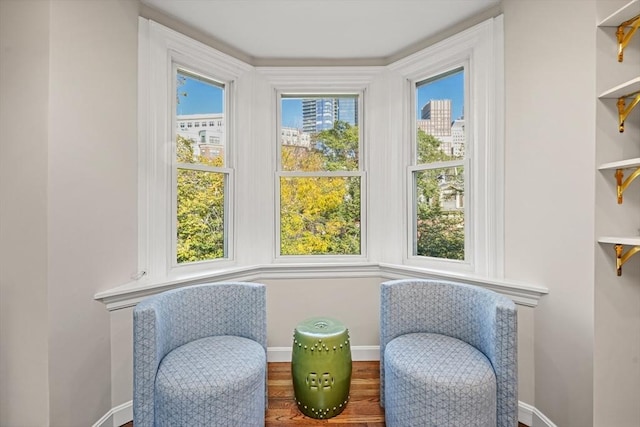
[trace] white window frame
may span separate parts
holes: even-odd
[[[352,171],[316,171],[312,172],[298,171],[284,171],[281,164],[282,152],[281,138],[277,140],[276,148],[275,199],[276,210],[275,215],[275,258],[288,261],[293,260],[307,261],[320,258],[324,261],[339,259],[354,259],[366,258],[367,236],[366,208],[367,204],[366,183],[366,152],[364,134],[363,108],[365,95],[364,90],[342,91],[338,93],[334,91],[327,92],[326,89],[303,93],[296,91],[277,91],[276,119],[277,125],[276,135],[282,135],[282,119],[281,104],[283,97],[292,97],[302,98],[309,97],[327,99],[343,96],[357,96],[359,142],[358,163],[358,170]],[[336,177],[341,178],[360,177],[360,254],[347,254],[281,255],[281,190],[280,185],[281,179],[288,177],[292,178],[311,177]]]
[[[454,70],[462,69],[464,73],[464,101],[465,121],[465,159],[419,164],[417,162],[417,125],[416,120],[412,120],[410,124],[413,137],[411,144],[411,161],[408,171],[409,187],[411,191],[409,195],[409,234],[408,241],[411,245],[407,253],[408,260],[414,258],[419,262],[426,261],[446,264],[448,268],[468,270],[474,263],[474,243],[472,238],[473,234],[474,222],[470,213],[473,209],[474,199],[471,192],[471,184],[475,178],[470,172],[471,159],[474,152],[474,145],[471,132],[474,113],[469,107],[469,60],[455,65],[455,61],[447,68],[434,67],[425,69],[430,74],[420,78],[410,80],[411,90],[410,96],[411,108],[410,113],[411,117],[416,117],[417,102],[415,97],[417,85],[426,80],[437,78]],[[415,173],[432,169],[449,168],[463,165],[465,171],[464,192],[466,202],[464,212],[464,222],[465,226],[464,239],[465,245],[464,260],[458,260],[428,257],[413,255],[415,247],[416,233],[416,209],[417,205],[416,196],[413,190],[415,188],[414,177]]]
[[[403,264],[441,271],[490,277],[504,277],[504,91],[503,20],[501,16],[477,25],[391,65],[390,69],[399,73],[405,80],[402,97],[407,113],[403,118],[404,130],[406,172],[405,211],[406,225]],[[416,119],[415,92],[417,83],[453,70],[463,66],[465,74],[465,158],[465,210],[465,261],[433,258],[413,255],[414,240],[413,215],[414,210],[413,185],[413,172],[421,167],[415,163]]]
[[[234,173],[235,165],[233,140],[237,126],[237,115],[235,109],[234,83],[241,75],[252,67],[152,21],[139,17],[139,44],[138,111],[139,117],[138,154],[139,172],[138,225],[138,276],[145,276],[144,281],[152,283],[164,282],[197,275],[212,269],[224,268],[235,264],[234,200]],[[175,75],[177,67],[211,78],[225,85],[225,112],[227,116],[227,137],[225,167],[220,169],[227,175],[225,200],[226,258],[178,265],[176,259],[175,213],[176,182],[175,141],[176,130]]]
[[[369,213],[368,194],[369,190],[367,177],[368,163],[367,142],[370,136],[370,125],[366,120],[366,112],[369,108],[368,88],[374,78],[384,69],[382,67],[256,67],[257,71],[266,78],[272,89],[272,98],[271,105],[275,106],[271,129],[274,164],[273,168],[275,181],[273,197],[274,202],[274,243],[273,263],[359,263],[368,261],[369,246],[368,248],[369,236],[368,221]],[[281,129],[280,102],[282,94],[299,96],[310,95],[350,95],[357,94],[359,99],[359,126],[360,136],[359,171],[345,173],[341,175],[355,174],[361,177],[361,255],[280,255],[280,188],[279,183],[282,171],[279,170],[280,141]],[[319,171],[318,176],[324,174]]]
[[[231,237],[234,222],[230,207],[232,199],[233,188],[231,184],[234,180],[234,169],[227,166],[232,162],[228,153],[233,152],[230,148],[229,141],[234,139],[234,135],[226,133],[222,145],[225,151],[223,167],[216,167],[195,163],[182,163],[176,161],[176,147],[175,142],[171,155],[172,162],[171,189],[171,209],[172,217],[176,219],[178,210],[177,201],[177,182],[178,170],[188,170],[222,174],[224,178],[224,252],[225,256],[221,258],[181,264],[177,263],[177,248],[178,244],[177,225],[176,221],[170,221],[171,230],[170,265],[171,270],[184,270],[189,269],[194,270],[206,263],[230,260],[232,252]],[[181,63],[173,62],[171,79],[173,86],[172,93],[177,93],[177,74],[181,69],[189,74],[199,76],[207,80],[213,80],[210,76],[197,72]],[[223,104],[224,102],[223,113],[228,120],[233,98],[234,86],[233,82],[224,83],[216,81],[223,87],[224,91]],[[177,127],[176,120],[169,120],[172,127],[172,141],[176,140]],[[172,110],[173,118],[177,109],[177,101],[174,96]]]

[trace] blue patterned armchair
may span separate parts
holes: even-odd
[[[381,283],[380,359],[381,404],[385,409],[386,426],[391,427],[401,426],[462,427],[516,427],[518,423],[517,374],[517,321],[515,304],[509,299],[492,291],[475,286],[437,280],[397,280]]]
[[[135,427],[184,426],[264,426],[266,404],[266,292],[263,284],[237,282],[199,285],[170,290],[145,299],[136,306],[133,314],[134,352],[133,356],[134,374],[133,406]]]

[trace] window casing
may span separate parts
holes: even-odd
[[[270,104],[275,109],[269,132],[272,137],[273,168],[272,172],[274,213],[273,220],[273,257],[270,262],[285,264],[309,263],[315,265],[340,265],[365,262],[369,261],[369,217],[371,213],[369,209],[369,177],[368,173],[369,157],[368,143],[372,130],[372,122],[367,120],[363,111],[368,111],[371,105],[371,98],[367,95],[370,86],[383,69],[382,67],[257,67],[257,71],[269,86],[272,94]],[[359,229],[360,235],[359,251],[350,253],[338,251],[299,255],[289,255],[281,252],[280,181],[286,179],[301,179],[306,172],[283,170],[280,163],[282,154],[280,145],[283,140],[297,138],[302,130],[300,143],[311,144],[311,139],[305,139],[304,131],[307,127],[316,125],[317,111],[310,103],[302,102],[303,120],[293,125],[282,122],[282,96],[302,99],[311,97],[330,99],[337,96],[347,97],[358,101],[352,107],[356,109],[358,128],[358,166],[350,170],[314,172],[318,179],[339,179],[355,182],[359,181],[360,201]]]
[[[139,269],[145,281],[164,282],[190,276],[234,264],[234,201],[235,169],[234,146],[236,125],[235,104],[235,81],[251,67],[156,23],[140,18],[139,23],[139,187]],[[180,243],[179,230],[182,226],[177,219],[181,210],[179,186],[187,176],[195,177],[201,192],[205,189],[207,181],[215,181],[222,193],[221,202],[214,213],[225,220],[216,228],[224,237],[216,242],[219,248],[214,255],[197,256],[192,259],[180,257],[178,249]],[[177,121],[177,78],[179,72],[206,80],[224,88],[225,137],[220,147],[206,147],[198,143],[200,136],[192,127],[193,121],[187,119],[185,128]],[[183,131],[193,135],[194,162],[179,157],[178,133]],[[214,164],[198,161],[197,156],[216,157],[216,151],[224,161]]]
[[[405,208],[406,228],[404,264],[459,274],[469,274],[488,277],[503,277],[503,249],[504,137],[503,133],[504,101],[503,47],[502,17],[485,22],[460,33],[393,64],[389,67],[399,73],[405,81],[402,96],[406,111],[411,112],[401,117],[394,115],[404,123],[406,151]],[[445,75],[457,70],[464,70],[465,80],[464,127],[465,142],[464,153],[458,153],[460,158],[425,164],[418,161],[416,150],[416,87],[425,81]],[[458,259],[444,252],[441,257],[420,255],[416,247],[416,211],[419,194],[416,194],[416,177],[420,174],[439,169],[442,173],[453,169],[464,170],[463,198],[456,197],[455,204],[464,206],[464,259]]]

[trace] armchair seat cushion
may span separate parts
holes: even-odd
[[[157,420],[161,420],[160,426],[263,426],[265,405],[266,355],[263,347],[255,341],[237,336],[211,336],[192,341],[174,349],[162,359],[158,371],[155,384]]]
[[[474,347],[456,338],[434,333],[409,333],[395,338],[386,345],[384,356],[384,363],[386,387],[385,398],[385,409],[388,425],[401,426],[438,426],[475,427],[496,426],[496,377],[492,365],[485,355]]]

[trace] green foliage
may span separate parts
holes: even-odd
[[[315,142],[316,149],[321,152],[324,158],[324,170],[329,171],[347,170],[352,171],[358,169],[359,130],[357,126],[352,126],[348,123],[343,121],[335,121],[333,128],[319,132],[312,138],[312,142]]]
[[[460,211],[444,211],[441,206],[439,199],[435,199],[432,203],[422,203],[418,205],[418,211],[416,251],[416,255],[457,260],[464,260],[464,214]]]
[[[442,161],[452,160],[454,158],[448,155],[441,150],[440,149],[442,142],[432,135],[425,133],[423,130],[419,129],[417,135],[417,164],[424,164]]]
[[[416,174],[416,255],[447,259],[464,260],[464,212],[456,209],[445,210],[442,205],[457,195],[464,193],[464,175],[462,167],[427,169]],[[442,141],[418,129],[418,136],[417,157],[420,164],[452,160],[454,159],[439,149]]]
[[[184,169],[178,169],[177,178],[177,263],[202,261],[224,257],[224,177],[222,173]],[[198,163],[211,166],[221,166],[223,160],[219,157],[212,159],[194,155],[191,143],[187,138],[177,136],[177,161],[183,163]]]
[[[340,177],[311,176],[282,178],[280,183],[281,229],[281,255],[341,255],[360,254],[361,236],[360,224],[361,202],[361,183],[359,177]],[[224,257],[224,173],[179,169],[177,177],[177,259],[179,263],[209,260]],[[417,204],[417,255],[460,260],[464,259],[464,213],[454,209],[444,210],[442,202],[464,191],[462,167],[427,170],[416,174]],[[314,137],[315,147],[282,146],[282,168],[286,171],[314,172],[321,171],[347,171],[358,170],[358,128],[343,122],[336,122],[333,129],[320,132]],[[419,130],[418,135],[418,158],[422,164],[453,159],[439,149],[441,142]],[[177,161],[181,163],[198,163],[213,166],[222,166],[222,157],[211,159],[195,155],[190,140],[177,136]],[[447,183],[447,191],[443,191],[443,176]]]

